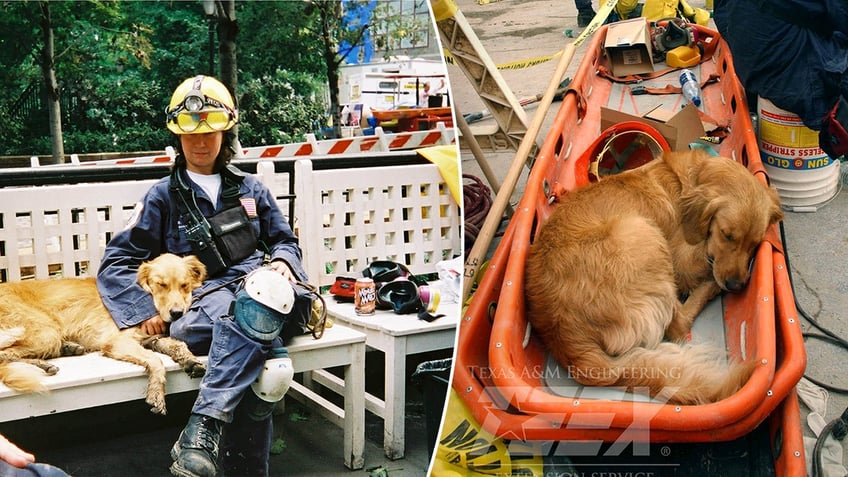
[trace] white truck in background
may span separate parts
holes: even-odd
[[[430,94],[448,94],[446,67],[442,61],[419,59],[398,58],[392,61],[382,61],[359,65],[345,65],[340,68],[339,102],[342,107],[348,109],[348,114],[342,113],[342,124],[354,126],[359,125],[361,118],[369,116],[370,110],[388,110],[403,107],[428,107],[419,103],[419,93],[428,80],[432,86]],[[439,89],[443,82],[444,87]]]

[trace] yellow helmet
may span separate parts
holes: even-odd
[[[213,77],[200,75],[187,79],[178,86],[173,94],[169,105],[166,109],[166,124],[169,130],[176,134],[196,134],[230,130],[238,121],[238,113],[231,95],[226,87]]]

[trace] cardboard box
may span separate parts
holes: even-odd
[[[647,20],[644,16],[613,23],[608,26],[604,47],[609,61],[612,74],[619,77],[634,74],[649,73],[653,71],[652,45]]]
[[[615,124],[626,121],[637,121],[650,125],[657,129],[668,142],[673,151],[687,150],[690,143],[698,141],[706,132],[698,114],[698,109],[690,103],[676,113],[658,106],[641,116],[637,116],[619,111],[603,107],[601,109],[601,127],[602,131]]]

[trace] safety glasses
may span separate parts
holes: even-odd
[[[222,131],[228,129],[232,124],[232,113],[225,109],[208,109],[197,112],[180,111],[173,120],[181,131],[188,133],[195,132],[204,122],[212,131]]]
[[[199,91],[192,91],[187,94],[183,102],[172,110],[165,110],[169,122],[175,123],[180,130],[185,133],[196,132],[203,122],[207,125],[209,131],[221,131],[229,129],[235,123],[236,113],[220,102],[205,96]]]

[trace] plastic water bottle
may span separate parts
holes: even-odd
[[[701,90],[697,78],[691,70],[687,69],[683,69],[680,74],[679,80],[684,98],[689,102],[693,103],[698,108],[701,104]]]

